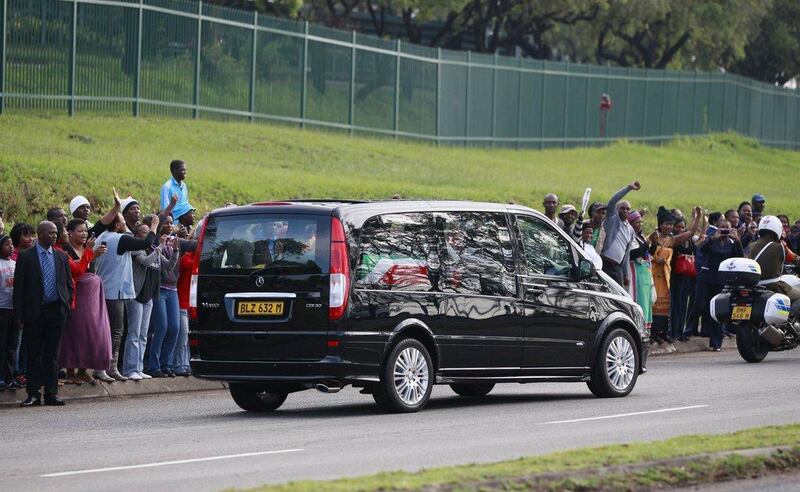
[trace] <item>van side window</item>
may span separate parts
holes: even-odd
[[[526,266],[529,274],[536,275],[547,275],[565,277],[570,277],[573,261],[570,243],[549,226],[542,221],[533,217],[523,216],[517,216],[517,222],[520,231]]]
[[[441,264],[441,274],[439,285],[440,291],[495,296],[516,296],[516,283],[514,275],[514,255],[506,215],[499,213],[467,212],[434,213],[434,215],[441,238],[439,253]]]
[[[438,272],[437,247],[433,225],[429,214],[419,213],[389,214],[370,218],[361,229],[359,255],[354,284],[355,288],[370,289],[427,292],[433,290]]]

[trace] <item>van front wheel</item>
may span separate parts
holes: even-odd
[[[287,393],[283,392],[272,392],[264,388],[240,383],[230,383],[229,387],[231,395],[236,404],[244,410],[252,412],[270,412],[275,410],[281,406],[285,401],[287,397]]]
[[[433,366],[431,358],[425,346],[417,340],[409,338],[402,340],[393,347],[381,370],[380,381],[373,394],[376,403],[384,410],[394,413],[409,413],[418,411],[426,405],[430,397],[433,384]]]
[[[617,328],[611,330],[600,345],[597,352],[597,356],[591,371],[588,387],[595,396],[606,398],[613,397],[623,397],[631,392],[636,383],[640,367],[639,355],[636,348],[636,344],[632,336],[625,329]]]

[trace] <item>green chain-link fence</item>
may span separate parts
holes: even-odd
[[[276,121],[305,126],[432,141],[441,144],[523,148],[563,147],[598,144],[618,138],[657,142],[684,135],[733,130],[773,146],[797,149],[800,139],[798,92],[723,73],[687,72],[619,68],[524,59],[434,49],[183,0],[0,0],[0,111],[92,112]],[[611,110],[601,111],[600,94],[610,95]]]

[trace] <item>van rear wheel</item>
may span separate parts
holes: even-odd
[[[492,390],[495,385],[494,383],[455,383],[450,385],[451,389],[460,396],[467,397],[481,397],[487,395]]]
[[[244,410],[252,412],[270,412],[275,410],[281,406],[285,401],[288,394],[284,392],[272,392],[263,387],[259,387],[251,385],[239,383],[229,383],[229,389],[232,397],[236,404]]]
[[[416,339],[409,338],[400,341],[393,347],[382,368],[380,380],[373,393],[373,397],[378,405],[385,411],[393,413],[409,413],[418,411],[426,405],[430,397],[433,384],[433,366],[431,358],[425,346]]]

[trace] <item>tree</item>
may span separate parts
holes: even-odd
[[[775,0],[767,15],[762,19],[757,33],[744,48],[745,57],[730,66],[731,71],[766,82],[783,85],[791,79],[800,77],[800,3],[795,0]]]
[[[595,25],[595,61],[601,63],[612,62],[621,66],[633,66],[649,68],[698,68],[711,69],[728,64],[744,55],[744,47],[753,31],[752,25],[757,24],[770,0],[609,0],[609,7]]]

